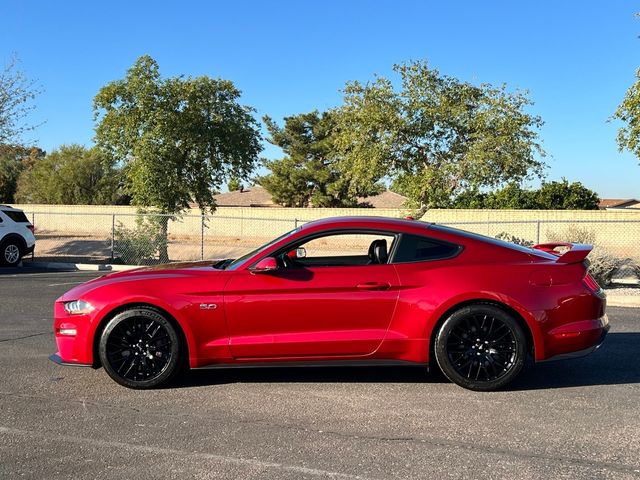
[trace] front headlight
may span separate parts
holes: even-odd
[[[75,301],[64,302],[64,308],[67,313],[72,315],[87,314],[94,310],[94,307],[89,303],[83,300],[73,300]]]

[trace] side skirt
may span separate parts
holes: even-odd
[[[191,370],[199,370],[245,368],[279,368],[302,367],[361,367],[384,366],[404,366],[421,367],[429,369],[429,365],[426,363],[414,362],[402,360],[383,360],[370,359],[368,360],[334,360],[312,361],[281,361],[273,362],[269,361],[251,362],[214,364],[193,368]]]

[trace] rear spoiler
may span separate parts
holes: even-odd
[[[593,246],[588,244],[570,243],[547,243],[543,244],[539,244],[532,247],[532,248],[556,255],[558,258],[555,262],[569,264],[582,262],[589,254],[592,250]],[[557,251],[558,248],[567,249],[564,253]]]

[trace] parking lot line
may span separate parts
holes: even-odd
[[[75,275],[85,277],[101,276],[110,272],[89,272],[77,271],[72,271],[43,272],[32,273],[30,272],[12,273],[0,273],[0,280],[7,280],[19,278],[45,278],[49,277],[52,278],[56,278],[60,276],[71,276]]]
[[[86,282],[65,282],[63,283],[57,283],[49,284],[46,286],[51,287],[57,286],[72,285],[78,285]]]

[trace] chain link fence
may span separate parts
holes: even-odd
[[[577,220],[496,221],[474,222],[451,222],[446,225],[480,234],[501,239],[528,246],[543,243],[558,242],[591,244],[595,247],[589,257],[591,272],[603,286],[613,283],[636,284],[640,281],[640,220]]]
[[[446,225],[488,236],[514,240],[520,243],[532,245],[551,242],[568,242],[589,243],[594,245],[594,250],[604,251],[619,258],[630,258],[640,261],[640,221],[636,220],[533,220],[529,221],[495,221],[473,222],[451,222]]]
[[[128,264],[151,264],[166,261],[186,261],[237,257],[306,222],[302,219],[260,218],[213,215],[208,216],[192,215],[175,216],[151,214],[40,212],[26,212],[35,227],[37,243],[33,258],[66,261],[105,262]],[[618,258],[640,263],[640,220],[527,220],[523,221],[489,221],[453,222],[446,225],[485,235],[531,244],[553,241],[578,241],[595,244],[595,251],[605,252]]]
[[[208,216],[195,215],[119,214],[53,212],[25,212],[35,227],[36,248],[32,257],[37,260],[52,259],[67,261],[105,262],[127,264],[151,264],[163,261],[188,261],[237,257],[296,227],[305,222],[294,219],[254,218],[212,215]]]

